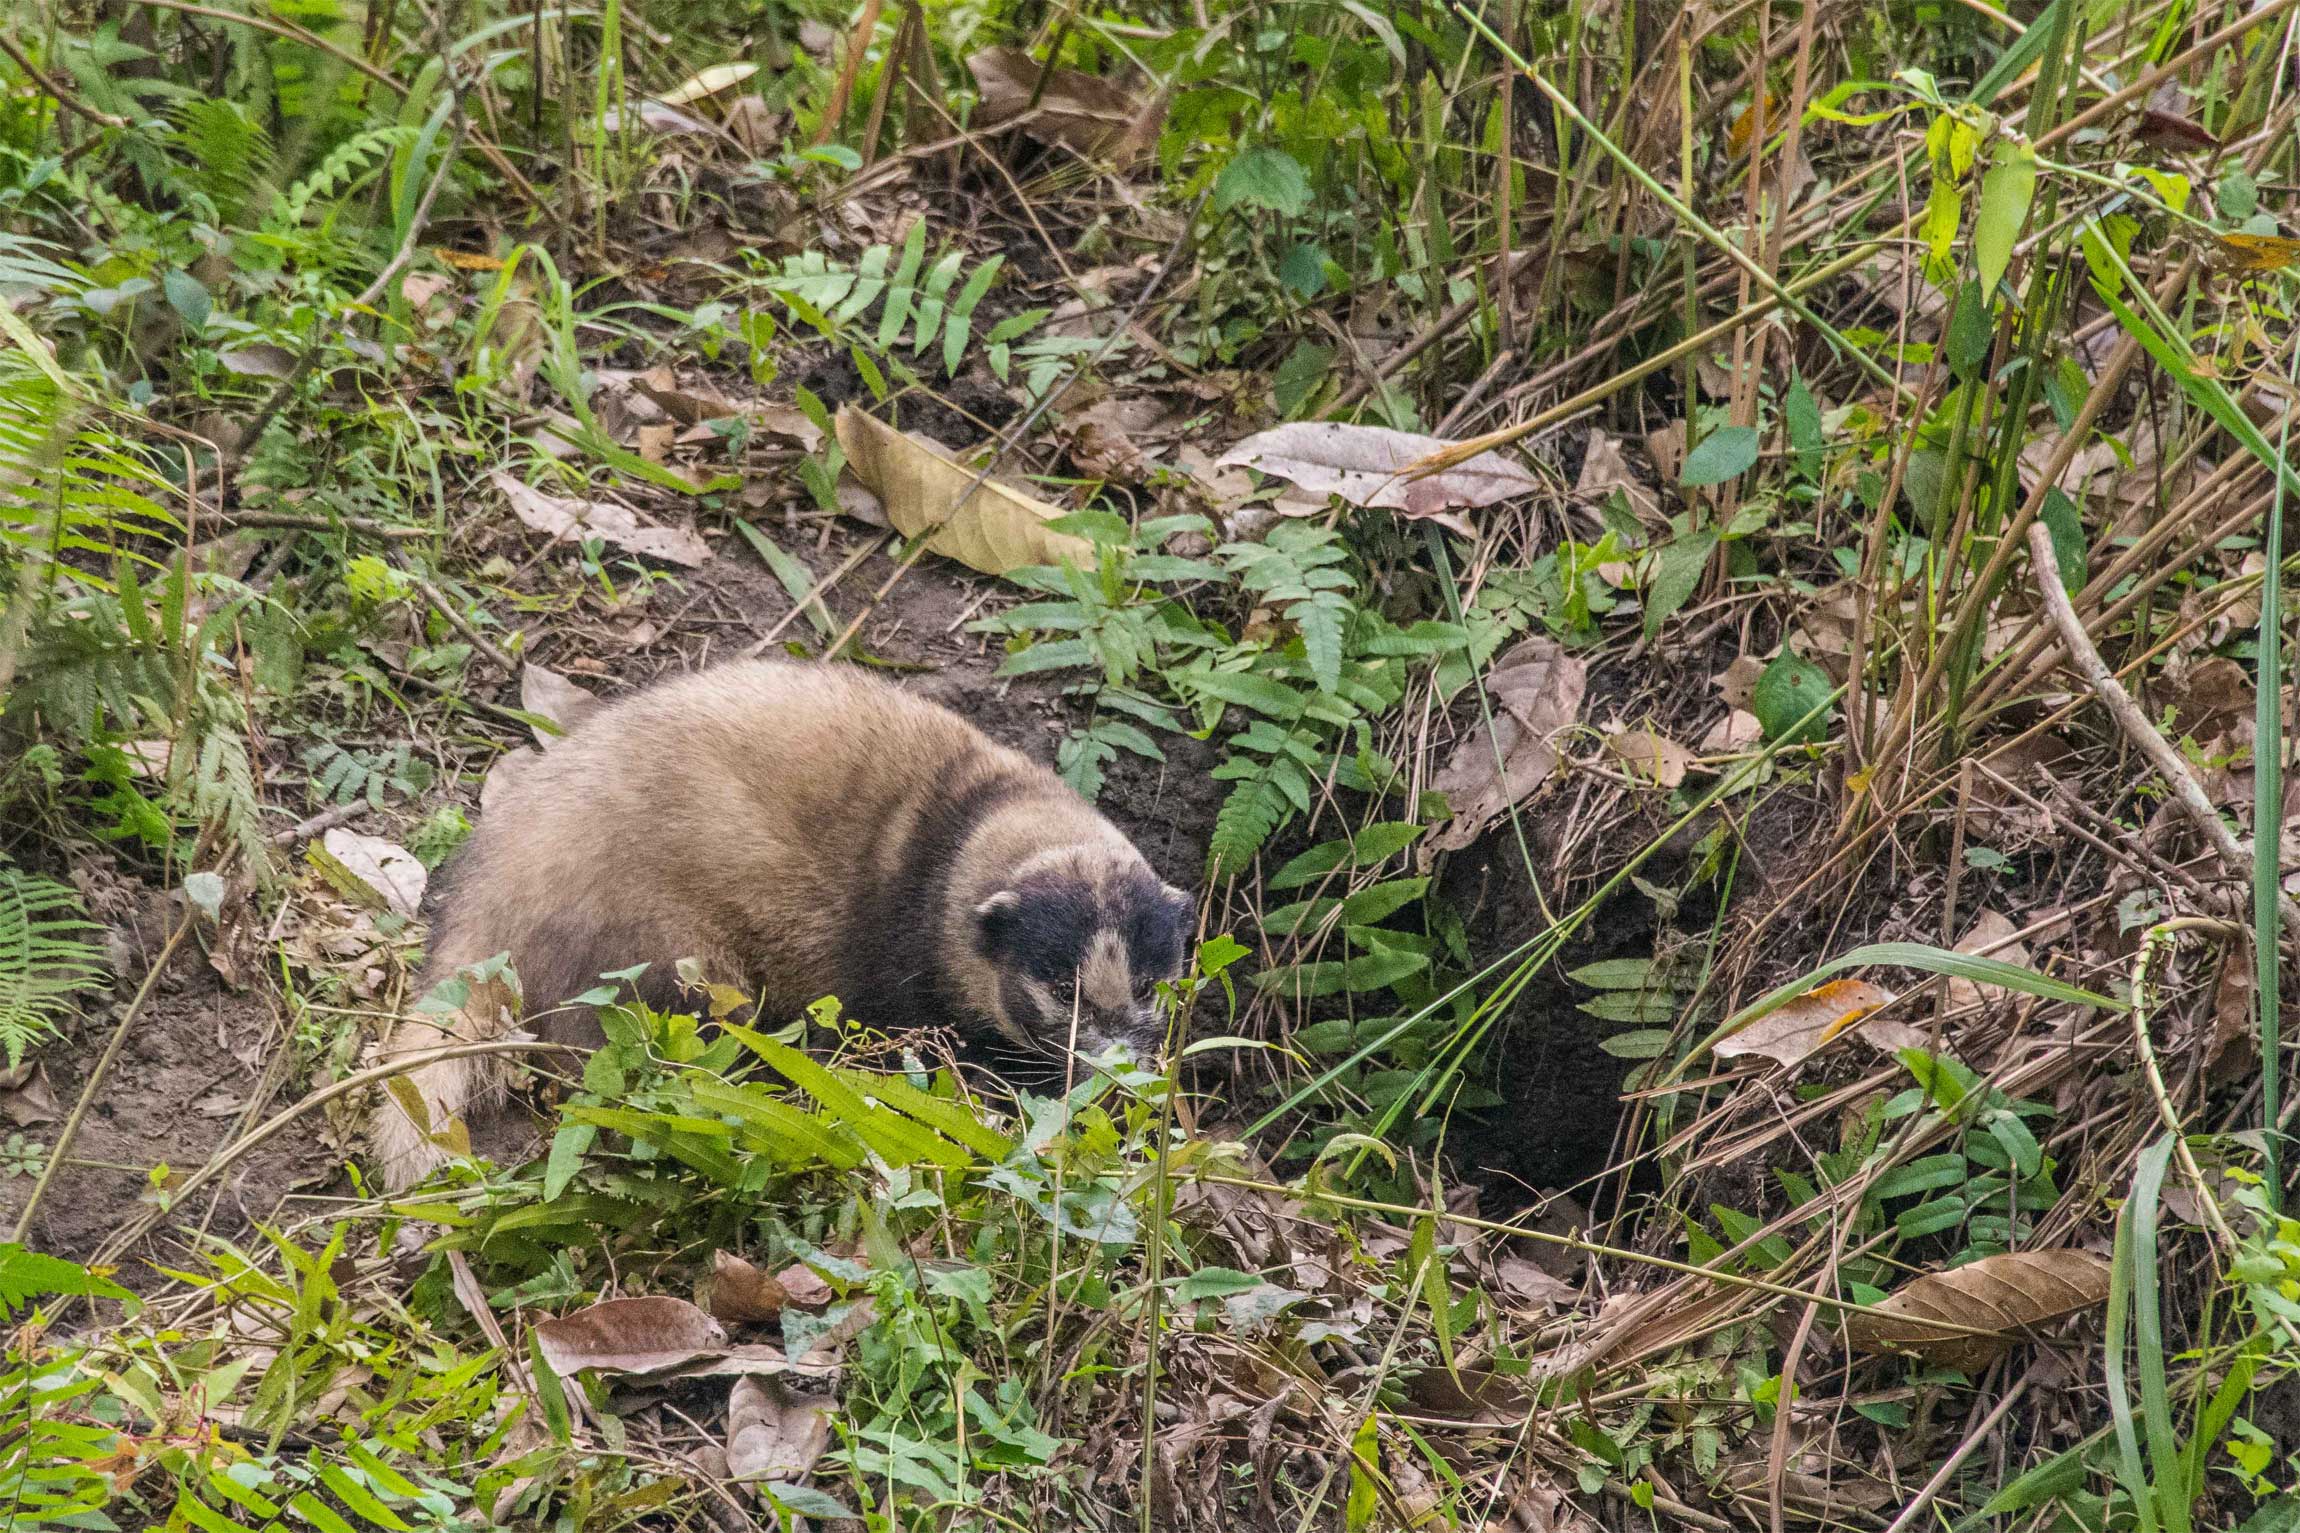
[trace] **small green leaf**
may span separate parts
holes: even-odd
[[[2081,518],[2077,506],[2056,486],[2048,488],[2038,515],[2048,529],[2064,587],[2073,596],[2089,579],[2088,550]]]
[[[1993,317],[1986,289],[1976,280],[1965,283],[1957,300],[1947,337],[1947,359],[1952,370],[1958,377],[1968,380],[1978,379],[1986,366],[1993,336]]]
[[[2037,178],[2037,166],[2032,152],[2025,145],[2007,144],[2004,158],[1991,166],[1983,178],[1973,238],[1975,261],[1983,294],[1992,294],[2006,269],[2032,202]]]
[[[1820,666],[1785,648],[1759,677],[1752,694],[1751,707],[1767,739],[1787,743],[1810,743],[1824,738],[1832,709],[1826,710],[1799,727],[1800,723],[1833,689],[1827,674]]]
[[[1734,425],[1719,428],[1702,439],[1687,455],[1680,477],[1681,486],[1691,488],[1712,486],[1739,476],[1756,463],[1760,439],[1755,427]]]
[[[176,269],[168,272],[163,279],[163,289],[170,303],[196,334],[204,331],[213,308],[213,300],[207,289],[187,271]]]
[[[1644,630],[1648,636],[1657,634],[1663,622],[1682,608],[1693,595],[1719,541],[1715,528],[1703,527],[1673,540],[1655,553],[1653,572],[1645,594]]]
[[[1281,419],[1294,419],[1329,376],[1334,358],[1333,348],[1306,341],[1296,345],[1279,365],[1272,379],[1272,398]]]
[[[1211,202],[1217,215],[1241,208],[1262,208],[1292,217],[1307,212],[1313,199],[1308,174],[1299,161],[1283,150],[1260,146],[1241,153],[1223,169],[1216,181]]]
[[[2251,216],[2258,206],[2258,189],[2253,177],[2240,167],[2231,167],[2220,179],[2215,194],[2215,204],[2221,218],[2239,223]]]
[[[1818,480],[1822,472],[1825,444],[1821,412],[1813,395],[1800,375],[1794,379],[1783,400],[1783,419],[1791,445],[1797,457],[1799,471],[1809,479]]]
[[[1326,284],[1325,266],[1329,258],[1323,247],[1315,242],[1304,242],[1293,247],[1282,260],[1279,267],[1280,282],[1290,291],[1305,301],[1314,300],[1324,291]]]

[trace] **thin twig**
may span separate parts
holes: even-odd
[[[483,656],[510,676],[516,677],[520,670],[520,662],[480,632],[436,586],[413,571],[402,568],[401,572],[433,608]]]
[[[437,536],[436,531],[430,528],[392,524],[371,518],[235,509],[211,514],[214,520],[229,529],[312,531],[319,532],[343,530],[386,539],[419,539]]]
[[[1917,1524],[1925,1509],[1949,1482],[1963,1462],[1982,1441],[2024,1393],[2034,1372],[2022,1375],[1939,1466],[1888,1528],[1885,1533],[1906,1533]]]
[[[2199,828],[2229,874],[2249,886],[2255,873],[2252,855],[2235,839],[2184,758],[2160,733],[2102,659],[2068,598],[2048,529],[2040,519],[2030,524],[2027,539],[2036,585],[2067,652],[2124,734],[2146,757],[2173,792],[2173,799]],[[2277,911],[2286,934],[2300,942],[2300,906],[2280,894]]]
[[[132,126],[127,119],[98,111],[81,102],[62,85],[44,73],[21,48],[7,32],[0,31],[0,53],[4,53],[17,64],[40,91],[55,100],[59,106],[99,126],[117,129]]]

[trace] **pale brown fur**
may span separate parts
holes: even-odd
[[[918,971],[939,956],[956,1005],[1001,1022],[1000,972],[976,950],[973,913],[1028,871],[1094,882],[1146,875],[1146,864],[1127,838],[1051,773],[943,709],[851,668],[762,661],[729,664],[660,684],[600,709],[510,782],[445,876],[421,987],[508,951],[531,1017],[593,986],[601,970],[650,963],[641,991],[656,1005],[669,1003],[677,959],[698,958],[708,976],[744,987],[765,1017],[791,1017],[825,994],[871,989],[876,963]],[[438,1126],[499,1095],[509,1072],[499,1057],[431,1062],[409,1073]],[[387,1185],[404,1188],[445,1158],[394,1101],[376,1113],[373,1141]],[[452,1018],[405,1018],[381,1050],[387,1060],[449,1041],[501,1035],[503,1010],[472,1004]],[[1133,979],[1103,944],[1082,967],[1082,993],[1116,1003]],[[947,883],[938,891],[908,887],[925,838],[952,838]],[[537,1030],[570,1041],[595,1042],[595,1020],[586,1012]],[[855,1014],[889,1030],[913,1019]],[[988,810],[970,821],[951,806],[963,802]]]

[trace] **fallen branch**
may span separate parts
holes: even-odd
[[[2041,520],[2031,521],[2027,536],[2035,582],[2064,647],[2114,720],[2172,790],[2173,800],[2197,825],[2227,871],[2249,887],[2254,875],[2253,858],[2228,828],[2183,756],[2158,731],[2101,657],[2070,602],[2047,528]],[[2279,892],[2278,914],[2285,933],[2300,943],[2300,907]]]

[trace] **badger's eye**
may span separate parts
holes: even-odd
[[[1064,1008],[1070,1008],[1074,1003],[1077,988],[1075,979],[1065,979],[1055,983],[1052,988],[1052,993],[1057,1002]]]

